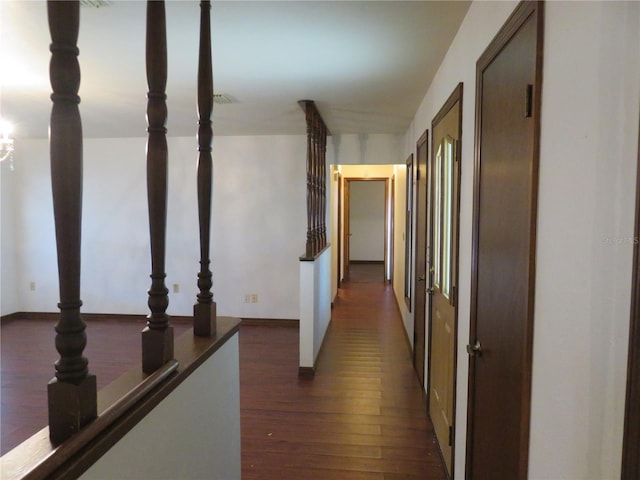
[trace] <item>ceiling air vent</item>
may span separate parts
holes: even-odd
[[[220,93],[218,94],[214,94],[214,103],[217,104],[228,104],[233,103],[233,99],[229,95]]]
[[[98,8],[110,6],[112,4],[112,0],[80,0],[80,5],[87,8]]]

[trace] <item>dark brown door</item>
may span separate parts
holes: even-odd
[[[415,211],[416,221],[416,241],[414,277],[415,306],[414,313],[414,337],[413,348],[415,368],[421,383],[424,387],[425,345],[425,320],[427,267],[426,262],[427,194],[427,170],[428,148],[428,131],[425,131],[417,143],[416,188],[415,187],[416,203]]]
[[[468,420],[467,468],[466,477],[473,480],[522,479],[527,478],[529,436],[535,255],[535,232],[537,205],[537,182],[542,50],[542,2],[522,2],[479,60],[477,65],[476,146],[474,199],[470,343],[467,347],[470,356]]]

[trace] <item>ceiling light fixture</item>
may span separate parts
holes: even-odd
[[[0,162],[4,162],[5,160],[9,160],[10,164],[10,170],[13,170],[13,163],[14,141],[11,137],[13,130],[12,124],[0,118]]]

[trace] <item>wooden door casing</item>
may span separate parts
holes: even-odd
[[[425,357],[425,331],[426,298],[427,260],[426,248],[427,232],[427,196],[428,174],[427,164],[428,158],[428,130],[423,133],[417,143],[416,158],[416,175],[415,196],[416,200],[415,209],[416,226],[415,233],[415,244],[414,259],[415,257],[413,284],[414,299],[414,336],[413,347],[414,365],[420,381],[424,387]]]
[[[477,62],[476,129],[472,257],[470,343],[467,348],[470,354],[466,478],[477,480],[500,478],[527,478],[528,466],[535,266],[539,143],[542,75],[543,3],[522,1]]]
[[[344,233],[343,240],[343,281],[349,281],[349,276],[350,242],[350,231],[349,220],[350,216],[349,207],[349,183],[347,179],[343,179],[343,228]]]
[[[633,480],[640,477],[640,246],[637,241],[640,237],[640,128],[639,128],[636,188],[636,205],[632,284],[632,290],[629,338],[629,343],[625,416],[623,443],[622,468],[621,479],[626,480]]]

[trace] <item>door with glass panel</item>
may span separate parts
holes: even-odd
[[[429,411],[447,471],[452,476],[455,406],[455,359],[457,328],[457,281],[459,209],[460,157],[460,131],[462,84],[460,84],[434,120],[431,165],[432,178],[431,191],[431,269],[429,294],[431,294],[430,329]]]

